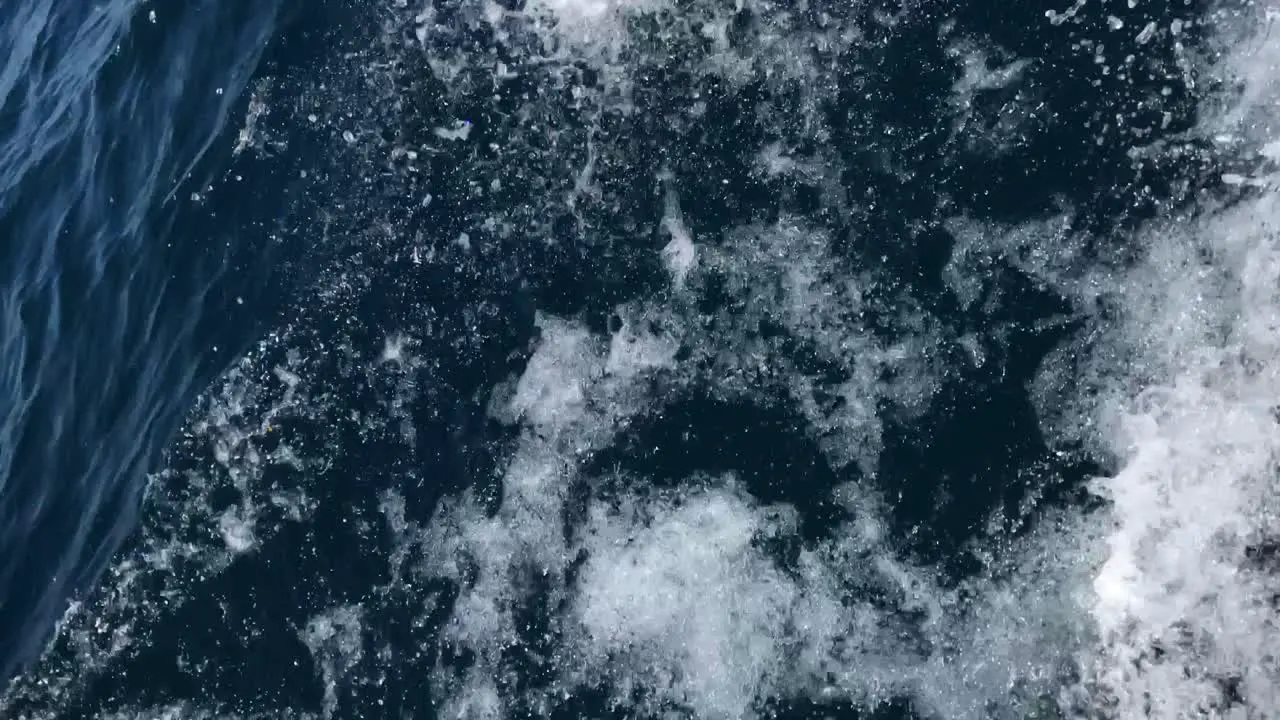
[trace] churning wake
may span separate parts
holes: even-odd
[[[267,152],[295,122],[323,135],[353,181],[328,190],[294,230],[338,247],[291,323],[265,339],[204,396],[151,488],[143,527],[101,588],[68,613],[41,666],[0,699],[13,717],[567,717],[1274,718],[1280,705],[1280,513],[1276,463],[1280,449],[1280,44],[1268,35],[1280,9],[1257,3],[1181,9],[1083,1],[1039,15],[1025,51],[1047,42],[1061,55],[1024,56],[997,27],[979,33],[972,8],[917,4],[531,0],[523,7],[465,1],[379,9],[377,38],[303,93],[300,78],[267,79],[241,140],[249,152]],[[277,643],[299,648],[297,671],[266,667]],[[920,103],[904,120],[884,105]]]

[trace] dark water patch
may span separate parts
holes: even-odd
[[[585,469],[589,473],[623,472],[649,480],[659,486],[673,487],[700,476],[732,473],[747,491],[763,504],[786,503],[798,509],[804,540],[814,541],[827,537],[844,517],[831,495],[838,482],[851,480],[833,471],[820,451],[806,435],[804,419],[788,411],[785,406],[743,400],[729,401],[709,393],[693,391],[671,400],[637,420],[606,449],[595,455]]]
[[[993,510],[1017,523],[1026,520],[1028,497],[1046,500],[1040,492],[1044,483],[1056,486],[1052,496],[1061,501],[1088,478],[1089,468],[1069,464],[1046,447],[1039,420],[1028,389],[1045,355],[1072,333],[1073,323],[1044,323],[1045,318],[1068,317],[1069,305],[1017,271],[997,261],[983,284],[982,301],[975,302],[957,329],[962,333],[975,333],[979,361],[954,365],[924,416],[904,422],[886,413],[887,429],[876,480],[888,497],[895,533],[913,552],[962,576],[976,569],[965,551],[967,543],[987,536]]]
[[[1103,234],[1138,223],[1196,200],[1198,190],[1217,182],[1208,167],[1221,168],[1221,153],[1199,143],[1188,143],[1186,163],[1155,162],[1156,149],[1187,142],[1181,137],[1198,120],[1189,64],[1204,47],[1203,27],[1193,21],[1205,11],[1203,2],[1159,9],[1146,3],[1132,8],[1086,4],[1068,20],[1057,24],[1046,17],[1066,10],[1051,3],[1023,3],[1007,10],[978,2],[925,6],[896,15],[894,6],[866,12],[890,13],[893,22],[867,21],[868,41],[851,47],[840,59],[839,94],[825,112],[844,165],[840,180],[855,208],[854,226],[872,239],[863,263],[933,251],[912,248],[936,237],[911,231],[911,226],[942,213],[1012,224],[1073,209],[1080,231]],[[1185,21],[1176,37],[1168,28],[1175,19]]]
[[[905,700],[897,700],[884,703],[870,710],[845,701],[820,701],[803,699],[772,699],[764,703],[760,711],[761,717],[773,720],[914,720],[921,717],[914,712],[909,702]]]
[[[135,522],[142,480],[197,390],[218,374],[245,338],[226,326],[225,311],[262,279],[252,274],[224,284],[239,249],[177,199],[202,189],[229,155],[230,143],[208,153],[224,134],[225,124],[275,24],[275,2],[195,3],[151,16],[121,3],[53,9],[45,25],[23,28],[43,40],[18,71],[22,79],[3,101],[24,103],[5,139],[5,178],[19,178],[0,195],[0,251],[8,315],[1,352],[7,367],[0,389],[9,400],[0,443],[4,481],[1,503],[0,644],[5,648],[0,673],[5,679],[33,657],[69,596],[91,586]]]
[[[967,194],[975,201],[988,203],[996,219],[1023,216],[1031,203],[1052,211],[1053,196],[1064,197],[1100,224],[1148,218],[1155,209],[1141,192],[1148,179],[1140,175],[1129,153],[1183,133],[1196,122],[1197,108],[1183,63],[1202,46],[1203,34],[1195,20],[1206,11],[1208,3],[1105,5],[1085,4],[1065,18],[1064,9],[1049,2],[1032,2],[998,10],[983,3],[968,3],[953,9],[957,26],[992,41],[1015,58],[1029,58],[1024,82],[1039,103],[1045,103],[1049,110],[1019,144],[1017,152],[989,168],[962,155],[956,170],[974,172],[979,180]],[[1184,21],[1183,31],[1176,36],[1167,29],[1176,20]],[[1149,22],[1157,30],[1146,40],[1141,39]],[[1181,170],[1166,166],[1163,172],[1176,176]]]

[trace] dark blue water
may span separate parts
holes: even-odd
[[[149,547],[137,531],[146,475],[163,469],[160,494],[182,492],[183,477],[225,472],[183,418],[199,418],[215,400],[196,397],[260,339],[288,327],[287,341],[262,350],[252,367],[267,376],[274,364],[304,368],[326,411],[289,417],[250,450],[269,454],[278,442],[324,451],[324,472],[270,468],[266,483],[316,493],[318,506],[303,525],[287,522],[287,507],[259,523],[277,529],[215,576],[175,568],[175,577],[192,579],[174,609],[138,611],[131,649],[101,666],[80,663],[75,639],[62,635],[35,674],[20,679],[10,711],[39,717],[99,717],[108,712],[163,705],[282,718],[288,712],[332,712],[336,717],[433,717],[432,691],[423,684],[439,659],[430,648],[456,589],[441,579],[414,593],[376,591],[394,572],[388,561],[395,544],[381,521],[381,492],[394,487],[404,498],[409,519],[426,523],[443,494],[494,482],[514,435],[487,416],[488,392],[520,371],[535,344],[534,310],[575,317],[603,332],[617,303],[664,292],[665,274],[653,247],[665,211],[657,175],[686,200],[686,222],[698,238],[713,238],[742,223],[805,215],[832,236],[841,267],[874,268],[882,279],[870,301],[877,331],[887,340],[904,306],[924,308],[955,342],[941,352],[948,359],[962,355],[959,337],[978,337],[996,361],[945,374],[927,413],[878,408],[887,425],[872,479],[862,469],[830,466],[786,398],[785,387],[764,384],[752,399],[676,387],[585,468],[645,473],[657,485],[678,485],[691,472],[735,472],[761,501],[795,504],[808,540],[825,536],[843,517],[830,492],[843,481],[871,482],[901,500],[890,513],[904,553],[929,559],[945,576],[974,572],[964,544],[986,532],[993,507],[1025,507],[1035,472],[1037,503],[1079,503],[1080,483],[1106,459],[1050,452],[1026,390],[1041,358],[1076,329],[1071,304],[1018,269],[993,261],[976,302],[962,300],[941,281],[954,241],[938,215],[936,197],[948,196],[955,211],[986,222],[1038,218],[1065,199],[1084,210],[1074,221],[1100,238],[1186,199],[1208,173],[1192,166],[1174,171],[1142,166],[1118,142],[1097,142],[1101,120],[1121,114],[1148,131],[1144,138],[1175,135],[1196,120],[1193,100],[1178,86],[1151,107],[1150,90],[1169,81],[1155,60],[1128,82],[1101,75],[1070,43],[1106,32],[1105,14],[1087,9],[1074,37],[1043,20],[1052,3],[934,5],[893,26],[876,24],[871,11],[826,4],[837,15],[861,14],[871,38],[840,66],[835,101],[820,109],[836,149],[838,190],[857,210],[838,213],[821,198],[832,189],[790,180],[763,178],[750,168],[755,149],[776,139],[800,148],[810,141],[782,118],[799,103],[761,77],[736,88],[689,74],[682,57],[636,57],[635,113],[589,118],[533,67],[513,82],[471,67],[464,78],[442,79],[426,61],[395,53],[380,73],[356,72],[380,60],[380,46],[411,42],[413,12],[391,5],[330,2],[286,7],[280,1],[31,3],[0,8],[0,680],[29,671],[71,599],[87,597],[113,558],[134,557]],[[994,42],[1016,58],[1031,58],[1029,86],[1054,108],[1020,126],[1013,151],[991,158],[957,135],[945,108],[959,69],[937,40],[939,22]],[[370,643],[386,655],[363,655],[330,706],[312,654],[298,638],[309,617],[331,606],[360,603]],[[371,379],[353,368],[393,331],[428,339],[408,380]],[[802,372],[841,382],[823,353],[765,321],[754,332]],[[391,146],[427,145],[436,128],[464,118],[472,128],[466,143],[440,144],[424,170],[384,161]],[[376,414],[406,381],[419,390],[402,414],[416,442],[405,442],[399,425],[371,428],[352,418]],[[1008,103],[1025,102],[998,89],[979,94],[976,133],[996,132]],[[464,32],[453,3],[437,2],[442,25],[456,28],[435,43],[502,44],[483,31]],[[600,197],[569,210],[564,199],[592,152]],[[564,134],[562,147],[513,110],[534,93],[553,95],[540,121]],[[700,288],[709,324],[744,301],[712,281]],[[162,507],[147,522],[196,543],[210,537]],[[237,141],[256,98],[273,109],[257,121],[260,134],[250,152]],[[771,714],[804,717],[851,708],[782,700]],[[708,105],[694,126],[667,119],[666,107],[696,98]],[[1198,8],[1109,9],[1140,28],[1149,19]],[[556,718],[601,711],[586,691],[553,709]],[[39,693],[39,672],[75,677],[57,697]],[[536,657],[511,659],[524,682],[538,683]],[[435,251],[425,263],[408,263],[406,238]],[[491,215],[531,229],[505,235],[482,222]],[[600,123],[600,144],[580,142],[589,123]],[[219,510],[236,502],[230,490],[211,501]],[[590,67],[572,81],[593,86]],[[883,709],[887,716],[910,712],[904,704]]]
[[[0,340],[0,395],[4,398],[0,453],[0,675],[6,677],[33,658],[71,595],[89,588],[136,521],[143,478],[193,398],[252,332],[234,313],[236,293],[252,293],[252,272],[238,276],[233,263],[241,250],[262,240],[230,236],[208,219],[197,225],[191,196],[216,176],[210,155],[226,156],[225,148],[213,148],[276,26],[277,2],[187,3],[158,8],[121,1],[94,3],[23,3],[6,6],[0,29],[0,52],[6,59],[0,81],[0,280],[4,321]]]

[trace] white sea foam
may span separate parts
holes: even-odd
[[[1118,460],[1118,472],[1096,481],[1095,490],[1110,503],[1097,520],[1106,554],[1091,583],[1091,612],[1102,644],[1082,657],[1099,705],[1118,718],[1276,717],[1280,631],[1275,603],[1280,581],[1270,547],[1280,532],[1278,464],[1280,435],[1276,411],[1280,388],[1280,234],[1280,197],[1270,188],[1225,205],[1205,205],[1185,215],[1162,219],[1138,234],[1142,257],[1129,271],[1095,279],[1118,310],[1119,320],[1107,326],[1079,369],[1096,396],[1074,405],[1081,413],[1067,422],[1099,438]],[[1209,71],[1230,79],[1232,92],[1218,99],[1221,114],[1202,118],[1202,132],[1233,132],[1261,147],[1276,137],[1273,120],[1277,116],[1274,43],[1253,34],[1232,38],[1232,51]]]
[[[574,601],[574,620],[581,625],[582,649],[587,667],[607,668],[619,681],[618,698],[625,699],[633,688],[656,688],[663,700],[687,707],[698,717],[716,720],[743,717],[755,698],[767,697],[790,670],[779,664],[788,634],[782,627],[797,621],[796,612],[802,593],[753,543],[759,535],[769,533],[788,520],[785,514],[757,508],[730,491],[692,492],[676,501],[645,503],[626,498],[618,510],[593,506],[584,544],[589,556],[577,583],[580,589]]]
[[[1280,534],[1277,470],[1280,446],[1276,409],[1280,390],[1280,238],[1276,233],[1280,196],[1269,193],[1158,229],[1144,237],[1148,256],[1124,281],[1125,320],[1117,334],[1127,347],[1125,367],[1108,367],[1112,399],[1101,406],[1108,439],[1122,462],[1119,472],[1096,483],[1097,491],[1110,501],[1109,553],[1093,584],[1097,596],[1093,611],[1106,644],[1094,667],[1101,681],[1115,694],[1120,717],[1129,717],[1148,707],[1151,717],[1181,717],[1193,712],[1226,712],[1226,704],[1238,701],[1263,718],[1280,704],[1275,688],[1280,637],[1274,600],[1280,584],[1273,561],[1253,562],[1248,556]]]
[[[697,262],[697,248],[691,232],[684,222],[679,206],[678,200],[670,189],[667,194],[663,225],[664,229],[670,237],[670,241],[663,247],[661,254],[670,274],[673,286],[678,289],[683,289],[686,281]]]
[[[310,619],[298,636],[310,651],[322,681],[324,690],[322,715],[326,720],[336,717],[338,685],[356,666],[364,655],[364,641],[362,637],[362,608],[357,605],[346,605],[329,610]]]
[[[880,520],[883,504],[867,487],[847,486],[839,494],[856,518],[830,539],[787,559],[767,548],[795,540],[798,519],[792,507],[760,505],[728,477],[702,477],[668,490],[646,489],[642,478],[584,477],[578,465],[635,415],[662,402],[647,391],[655,380],[687,371],[664,353],[637,353],[632,372],[602,371],[617,364],[619,339],[635,333],[637,308],[622,308],[623,326],[608,344],[577,324],[543,316],[541,346],[497,415],[528,428],[504,475],[504,499],[495,513],[478,494],[447,502],[426,531],[424,567],[445,571],[465,585],[444,634],[446,646],[474,654],[476,665],[462,670],[440,664],[431,687],[459,717],[507,717],[515,704],[545,708],[576,688],[605,687],[614,704],[641,703],[641,714],[678,708],[700,718],[752,718],[766,700],[807,697],[851,699],[871,708],[899,695],[913,695],[942,716],[970,717],[993,705],[1014,713],[1050,691],[1049,678],[1068,663],[1081,631],[1070,621],[1082,608],[1061,585],[1035,583],[1017,575],[995,579],[976,603],[940,589],[930,572],[895,556]],[[552,684],[519,694],[509,692],[502,657],[507,648],[545,644],[557,670]],[[567,608],[532,626],[524,613],[533,607]],[[580,516],[573,509],[574,487],[588,495]],[[1009,698],[1010,682],[1028,688],[1024,696]],[[861,596],[867,593],[888,598],[888,607]],[[651,337],[646,342],[671,349],[670,342]],[[752,272],[772,272],[766,265],[751,264]]]

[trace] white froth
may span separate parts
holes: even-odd
[[[265,78],[255,82],[252,87],[244,124],[237,134],[237,138],[232,150],[233,157],[239,155],[245,150],[251,148],[261,151],[266,139],[262,135],[258,125],[262,117],[269,113],[269,103],[272,86],[270,78]],[[155,16],[153,10],[150,18],[154,21]]]
[[[253,529],[253,519],[239,508],[231,506],[219,518],[219,529],[227,548],[236,554],[243,554],[253,549],[257,544]]]
[[[597,22],[620,9],[625,4],[614,0],[540,0],[541,4],[553,13],[564,23]]]
[[[1280,393],[1280,245],[1275,223],[1280,216],[1280,197],[1272,193],[1182,225],[1183,233],[1155,232],[1148,237],[1149,257],[1127,281],[1129,319],[1124,336],[1135,349],[1125,382],[1135,388],[1113,412],[1114,448],[1126,461],[1118,473],[1097,483],[1098,491],[1111,501],[1114,527],[1107,541],[1110,553],[1095,579],[1095,615],[1106,643],[1100,675],[1129,712],[1150,705],[1152,718],[1181,717],[1189,709],[1222,711],[1224,682],[1237,683],[1236,692],[1251,709],[1280,707],[1276,686],[1280,640],[1272,601],[1280,582],[1271,572],[1251,568],[1246,556],[1252,544],[1280,537],[1276,469],[1280,454],[1280,429],[1275,410]]]
[[[504,720],[507,716],[505,705],[493,681],[478,673],[472,673],[460,690],[446,696],[446,700],[442,703],[441,712],[442,717],[459,720]]]
[[[662,219],[662,227],[670,237],[670,241],[662,248],[661,255],[671,277],[672,285],[678,290],[683,290],[690,273],[697,267],[697,248],[692,234],[684,221],[680,206],[679,199],[673,190],[667,189],[664,201],[664,215]],[[661,179],[669,182],[670,178],[665,172]]]
[[[323,683],[324,693],[322,716],[327,720],[336,716],[338,686],[363,657],[362,622],[363,609],[357,605],[344,605],[311,618],[299,634],[300,639],[309,650]]]
[[[673,285],[678,289],[682,289],[689,274],[695,266],[697,258],[697,251],[690,231],[677,219],[672,219],[664,223],[671,237],[670,241],[665,245],[662,251],[662,256],[671,276]]]
[[[405,336],[397,334],[389,336],[385,339],[383,349],[380,358],[382,362],[403,365],[407,358],[407,353],[406,346],[409,341]]]
[[[1124,313],[1105,352],[1097,353],[1090,371],[1107,390],[1094,418],[1121,464],[1118,473],[1095,482],[1096,491],[1110,501],[1105,537],[1106,556],[1092,582],[1092,610],[1103,645],[1084,662],[1115,718],[1273,717],[1280,706],[1280,633],[1274,601],[1280,586],[1274,567],[1249,558],[1254,548],[1280,537],[1280,425],[1276,413],[1280,376],[1280,194],[1256,185],[1253,196],[1226,207],[1205,207],[1198,216],[1159,221],[1140,236],[1146,256],[1112,288]],[[1275,140],[1276,45],[1267,39],[1233,37],[1234,48],[1213,71],[1229,78],[1234,92],[1220,103],[1221,114],[1203,119],[1203,132],[1231,132],[1241,142],[1262,146]]]
[[[1223,134],[1238,135],[1262,146],[1280,139],[1280,81],[1280,45],[1273,36],[1276,22],[1280,19],[1280,5],[1274,0],[1260,0],[1253,2],[1224,4],[1204,20],[1217,40],[1217,50],[1222,54],[1202,70],[1210,79],[1222,80],[1231,90],[1219,99],[1215,111],[1201,113],[1199,133],[1208,136]]]
[[[539,316],[537,323],[542,334],[540,350],[535,353],[515,389],[515,394],[510,403],[510,411],[515,418],[523,417],[532,426],[546,428],[555,427],[583,411],[586,384],[599,372],[596,342],[585,329],[545,316]]]
[[[963,108],[967,108],[972,102],[978,91],[1004,88],[1019,79],[1029,64],[1026,60],[1013,61],[991,69],[989,54],[967,42],[962,42],[954,45],[947,51],[950,56],[959,60],[961,67],[961,75],[953,85],[953,102]]]
[[[433,132],[436,137],[442,140],[449,141],[465,141],[469,138],[472,128],[471,123],[466,121],[456,121],[453,126],[449,128],[441,127],[434,128]]]
[[[690,707],[698,718],[726,720],[745,716],[753,699],[766,695],[774,677],[787,671],[780,667],[782,629],[800,592],[753,545],[753,540],[768,523],[767,516],[731,493],[713,492],[686,496],[673,506],[661,504],[640,508],[626,507],[616,515],[595,507],[586,545],[590,557],[582,573],[575,611],[597,658],[614,657],[627,684],[642,683],[668,695],[667,700]]]
[[[1039,597],[1031,583],[1003,591],[1006,601],[982,613],[949,599],[928,572],[892,556],[879,515],[884,506],[867,488],[847,487],[839,493],[856,520],[816,547],[801,549],[788,566],[768,548],[794,542],[798,528],[794,508],[759,505],[728,479],[691,478],[689,485],[665,491],[612,491],[609,479],[582,476],[579,461],[610,441],[612,430],[661,400],[648,395],[650,379],[683,370],[672,360],[682,322],[655,309],[619,308],[622,324],[607,342],[576,323],[540,315],[541,344],[495,416],[527,428],[503,475],[503,500],[495,512],[471,491],[444,504],[428,531],[426,567],[466,581],[443,633],[446,642],[474,653],[476,665],[463,671],[437,666],[431,684],[452,717],[507,718],[515,701],[542,707],[578,687],[607,687],[612,702],[626,707],[643,696],[640,714],[680,708],[697,718],[752,718],[767,700],[806,697],[849,699],[871,708],[897,695],[912,694],[944,716],[951,710],[975,713],[994,702],[1012,709],[1031,701],[1007,698],[1010,681],[1034,685],[1075,645],[1010,610]],[[505,649],[550,637],[528,637],[516,609],[540,595],[542,606],[568,608],[547,619],[557,640],[555,680],[520,697],[502,689]],[[793,323],[815,333],[823,324],[801,311],[800,297],[814,298],[810,310],[845,310],[816,290],[826,280],[798,245],[772,265],[753,263],[738,267],[781,279],[795,296]],[[574,486],[588,492],[584,517],[570,534],[564,528]],[[922,651],[930,643],[963,650],[960,661]],[[872,587],[890,600],[887,609],[862,597]],[[647,318],[674,329],[671,337],[652,334]],[[984,654],[992,647],[1008,650],[1008,661]],[[1061,651],[1047,654],[1038,645],[1051,639]],[[902,611],[925,618],[922,622],[898,616]],[[1062,606],[1044,600],[1045,613]]]
[[[523,641],[515,610],[538,591],[549,593],[551,606],[564,599],[568,589],[565,576],[576,551],[562,530],[569,488],[578,480],[578,459],[607,442],[616,421],[639,410],[635,403],[645,400],[632,389],[651,370],[665,364],[666,350],[656,350],[663,342],[622,329],[607,356],[606,343],[579,324],[539,314],[540,344],[505,404],[499,401],[494,413],[497,419],[525,426],[521,442],[503,473],[503,501],[495,514],[486,511],[483,499],[473,493],[443,503],[428,534],[429,566],[456,578],[472,577],[457,599],[452,619],[443,632],[445,639],[477,654],[477,666],[460,675],[442,666],[433,674],[432,685],[459,717],[505,717],[508,700],[492,685],[501,672],[503,651]]]
[[[668,0],[530,0],[524,11],[538,22],[547,24],[558,41],[574,48],[580,53],[591,55],[601,53],[608,55],[614,54],[625,41],[625,21],[628,16],[651,12],[666,6]]]
[[[672,367],[679,347],[678,343],[672,336],[647,332],[624,320],[621,328],[612,336],[604,369],[608,374],[630,376],[652,370]]]

